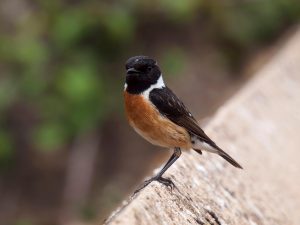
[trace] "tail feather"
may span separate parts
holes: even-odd
[[[194,136],[192,136],[193,149],[200,154],[202,154],[202,150],[203,150],[220,155],[223,158],[231,164],[236,167],[242,169],[242,166],[238,163],[229,155],[225,152],[212,141],[210,143],[202,141],[198,137]]]
[[[195,151],[201,155],[202,155],[202,151],[198,149],[194,149]]]
[[[223,158],[227,161],[234,166],[238,168],[243,169],[241,165],[237,162],[228,154],[220,148],[219,147],[215,145],[214,147],[210,146],[209,149],[207,146],[209,145],[205,145],[205,147],[206,148],[201,148],[209,152],[211,152],[217,154]],[[198,148],[193,148],[194,150],[200,154],[202,154],[202,151]],[[200,146],[203,147],[204,147],[204,146]]]
[[[227,161],[234,166],[238,168],[243,169],[241,165],[234,160],[231,156],[218,147],[218,150],[217,154],[219,155]]]

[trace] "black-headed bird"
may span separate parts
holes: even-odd
[[[154,180],[173,188],[174,184],[170,179],[161,177],[166,171],[181,155],[181,149],[193,149],[202,155],[202,150],[217,154],[222,157],[235,167],[242,168],[234,159],[225,152],[213,141],[206,135],[190,112],[174,93],[164,83],[161,71],[156,61],[146,56],[136,56],[128,59],[126,63],[126,81],[124,90],[125,106],[126,113],[129,123],[134,129],[140,135],[151,143],[162,147],[174,149],[174,152],[168,161],[158,174],[145,182],[136,192],[137,192]]]

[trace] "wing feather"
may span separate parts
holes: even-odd
[[[185,106],[179,99],[168,87],[163,87],[165,88],[153,89],[150,93],[149,98],[151,102],[155,105],[161,114],[169,119],[174,123],[184,128],[189,132],[191,136],[195,136],[201,141],[208,144],[213,147],[218,152],[215,152],[236,167],[241,168],[243,167],[238,163],[230,156],[215,144],[205,133],[200,127],[195,119],[189,111]],[[194,149],[198,152],[201,153],[201,149]]]
[[[206,142],[214,147],[217,147],[215,143],[211,140],[199,126],[197,122],[193,116],[190,112],[182,102],[168,87],[157,89],[153,89],[150,93],[149,97],[151,102],[155,105],[161,114],[165,116],[173,122],[178,125],[185,128],[189,133],[194,135],[198,137],[202,141]]]

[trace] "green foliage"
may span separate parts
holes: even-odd
[[[81,218],[85,221],[91,221],[97,218],[97,212],[95,208],[90,205],[85,205],[85,206],[81,208],[80,212]]]
[[[27,219],[19,219],[19,220],[14,222],[13,225],[34,225],[34,224],[31,220]]]
[[[201,5],[202,1],[196,0],[184,0],[186,1],[178,0],[162,0],[164,1],[160,1],[160,2],[162,9],[164,9],[167,14],[167,16],[179,23],[184,22],[193,18],[197,13]]]
[[[123,43],[125,43],[132,39],[135,31],[135,23],[134,18],[130,13],[129,11],[123,8],[119,7],[115,7],[105,12],[102,21],[103,25],[106,29],[107,34],[108,33],[109,37],[116,41]]]
[[[213,1],[204,1],[202,5],[203,11],[210,22],[217,40],[221,45],[221,49],[226,61],[230,64],[232,68],[238,68],[243,60],[243,56],[248,52],[271,40],[273,38],[278,36],[283,29],[290,25],[300,20],[300,2],[297,0],[263,0],[243,1],[233,0],[225,1],[215,0]]]
[[[44,124],[40,124],[35,131],[33,137],[34,143],[38,149],[45,151],[51,151],[56,150],[64,144],[65,144],[66,136],[63,124],[59,123],[52,122],[48,122]]]
[[[25,38],[20,37],[12,43],[13,45],[13,53],[12,57],[18,62],[23,65],[29,67],[27,68],[38,66],[47,57],[47,53],[45,48],[43,44],[40,40],[36,40],[35,38],[29,38],[25,37]]]
[[[71,46],[77,42],[81,38],[83,33],[87,30],[90,23],[88,12],[84,11],[85,10],[80,10],[80,8],[75,8],[73,9],[67,10],[61,13],[60,13],[55,17],[54,22],[52,29],[53,38],[56,45],[57,43],[58,47],[60,47],[64,48],[65,47]]]
[[[265,0],[243,1],[241,2],[233,0],[225,2],[219,1],[214,1],[208,4],[208,9],[218,31],[218,35],[234,45],[244,49],[248,49],[263,41],[269,40],[272,37],[285,26],[293,21],[297,21],[300,17],[300,3],[296,0]]]
[[[10,166],[13,156],[14,151],[12,138],[11,137],[8,132],[6,132],[2,130],[0,130],[0,169],[7,168],[5,167]]]
[[[97,79],[95,71],[93,71],[92,65],[86,64],[72,64],[64,67],[62,72],[57,81],[56,80],[57,87],[59,91],[62,95],[64,97],[69,101],[74,102],[81,102],[86,101],[90,98],[95,94],[98,87],[99,83]]]
[[[0,116],[2,112],[10,106],[15,99],[17,94],[16,85],[14,85],[14,83],[12,79],[2,78],[0,84]]]
[[[166,75],[176,75],[180,74],[184,67],[185,63],[186,57],[184,53],[181,49],[177,48],[172,48],[162,56],[162,66],[164,69]]]

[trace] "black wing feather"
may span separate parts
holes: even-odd
[[[151,102],[155,105],[161,114],[169,119],[176,124],[186,129],[189,133],[198,137],[202,141],[207,143],[218,150],[218,154],[234,166],[240,168],[242,168],[240,164],[238,163],[230,156],[215,144],[205,133],[199,126],[195,119],[185,106],[178,98],[168,87],[157,89],[153,89],[150,93],[149,97]],[[195,150],[201,154],[201,150]]]
[[[149,97],[151,102],[155,105],[161,114],[165,116],[173,122],[178,125],[185,128],[189,133],[195,135],[201,140],[217,148],[217,146],[205,133],[199,126],[196,120],[185,106],[179,99],[168,87],[157,89],[153,89],[150,93]]]

